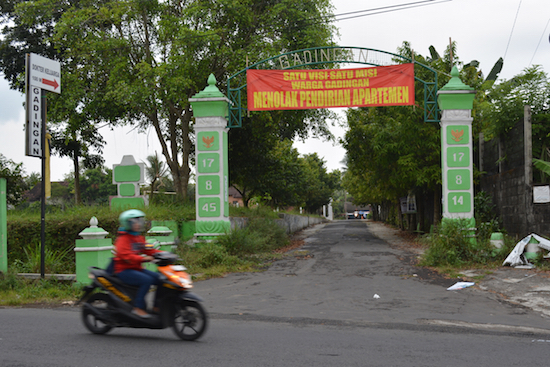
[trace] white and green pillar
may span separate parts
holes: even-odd
[[[475,95],[473,88],[466,85],[460,80],[458,69],[454,66],[451,73],[452,78],[438,93],[438,106],[442,110],[441,125],[442,164],[443,202],[443,220],[467,219],[471,221],[471,228],[475,228],[474,209],[473,172],[472,116],[471,112]]]
[[[228,190],[229,180],[228,157],[228,135],[227,120],[229,99],[215,86],[216,80],[212,73],[208,79],[208,85],[205,89],[189,99],[195,120],[196,148],[196,228],[195,239],[200,240],[209,240],[226,233],[231,229],[229,217]]]

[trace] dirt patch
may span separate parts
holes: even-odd
[[[278,249],[273,252],[278,253],[286,253],[293,250],[297,249],[301,247],[305,244],[305,241],[301,239],[295,239],[290,241],[290,244],[282,248]]]

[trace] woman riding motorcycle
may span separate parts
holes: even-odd
[[[150,248],[146,248],[146,238],[140,234],[145,228],[145,215],[142,211],[135,209],[131,209],[120,214],[119,221],[121,226],[118,232],[118,236],[114,244],[116,253],[114,260],[114,273],[125,283],[131,285],[138,286],[139,288],[134,301],[134,308],[131,313],[143,318],[148,318],[152,316],[146,310],[145,297],[151,285],[160,285],[159,273],[153,272],[143,268],[141,263],[153,260],[153,254],[161,251]]]

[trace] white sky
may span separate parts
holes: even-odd
[[[351,14],[340,18],[366,14],[370,15],[335,22],[340,29],[340,45],[363,47],[393,52],[405,41],[409,41],[416,53],[428,56],[430,44],[442,55],[450,40],[457,41],[457,55],[462,62],[467,63],[474,59],[479,61],[482,70],[486,76],[500,56],[504,58],[504,66],[499,78],[509,79],[518,74],[529,65],[538,64],[543,66],[544,71],[550,72],[550,46],[549,37],[550,5],[548,0],[436,0],[418,5],[419,0],[332,0],[338,14],[386,7],[394,5],[418,3],[401,10],[381,9],[365,13]],[[27,174],[40,171],[40,159],[24,156],[25,145],[23,96],[18,92],[9,90],[8,83],[0,78],[0,153],[18,163],[22,162]],[[139,133],[128,128],[113,130],[104,127],[101,131],[107,143],[104,153],[107,168],[119,163],[123,155],[133,155],[138,162],[157,151],[161,156],[161,151],[155,134],[152,130],[147,133]],[[339,169],[345,152],[341,146],[312,139],[294,143],[302,155],[315,152],[324,159],[329,170]],[[73,169],[70,160],[52,156],[52,167],[51,176],[53,181],[60,180]],[[337,137],[344,136],[343,128],[330,128]]]

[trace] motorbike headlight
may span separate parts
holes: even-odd
[[[183,287],[187,288],[191,288],[192,286],[192,281],[189,279],[184,277],[180,277],[179,280]]]

